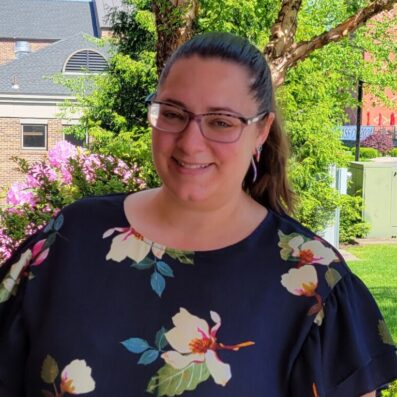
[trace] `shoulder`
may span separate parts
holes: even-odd
[[[65,219],[65,225],[70,222],[75,223],[91,222],[97,220],[104,220],[107,218],[113,218],[117,215],[123,218],[123,203],[128,193],[116,193],[118,194],[113,194],[98,196],[92,196],[79,199],[72,203],[64,207],[61,211],[61,213]]]
[[[287,291],[296,296],[310,297],[317,302],[310,308],[309,313],[318,313],[329,298],[334,293],[335,287],[345,279],[351,277],[351,272],[340,253],[335,248],[320,236],[314,233],[294,219],[288,216],[275,214],[276,219],[278,246],[281,258],[285,264],[284,271],[281,277],[281,282]]]
[[[281,257],[286,260],[290,259],[295,261],[299,259],[301,265],[306,264],[315,264],[327,266],[337,263],[344,263],[344,259],[337,249],[319,235],[313,232],[296,220],[286,215],[274,214],[276,221],[279,246],[282,250]]]

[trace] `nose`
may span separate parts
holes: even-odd
[[[180,133],[178,137],[177,144],[180,148],[186,151],[193,151],[199,149],[205,145],[205,139],[202,134],[200,125],[201,121],[200,117],[191,117],[187,125],[184,130]]]

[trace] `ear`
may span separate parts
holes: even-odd
[[[254,156],[256,153],[256,149],[264,144],[268,137],[270,130],[275,118],[275,113],[271,112],[267,114],[265,118],[262,122],[258,123],[258,134],[256,140],[256,144],[254,150]]]

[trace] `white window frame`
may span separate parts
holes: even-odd
[[[48,142],[48,125],[43,123],[31,123],[23,122],[25,123],[21,123],[21,148],[24,150],[36,150],[40,151],[47,150]],[[38,147],[24,146],[24,127],[27,126],[43,126],[44,128],[44,146]]]

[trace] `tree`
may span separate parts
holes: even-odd
[[[287,71],[292,67],[309,56],[312,52],[333,42],[337,42],[348,37],[359,28],[367,23],[370,19],[383,12],[393,8],[397,0],[376,0],[363,7],[359,7],[361,1],[351,1],[346,3],[346,9],[351,14],[334,26],[330,26],[322,32],[305,40],[296,40],[299,26],[299,16],[305,1],[301,0],[282,0],[278,14],[270,29],[270,37],[263,51],[272,71],[274,85],[279,86],[283,84]],[[157,52],[157,63],[160,73],[166,59],[176,48],[193,34],[192,30],[195,20],[199,17],[198,8],[198,0],[154,0],[153,9],[156,19],[158,42],[162,49]],[[217,1],[219,7],[227,6],[228,1]],[[305,3],[311,7],[315,7],[316,1]],[[262,5],[267,2],[254,1],[251,3]],[[212,1],[202,2],[213,7]],[[338,4],[344,4],[340,0]]]
[[[116,55],[111,59],[109,72],[97,81],[97,89],[90,95],[80,95],[80,101],[84,106],[83,125],[94,138],[93,150],[138,162],[146,173],[149,187],[158,184],[150,159],[150,138],[146,123],[144,97],[155,89],[157,76],[169,55],[175,48],[194,34],[214,30],[232,32],[248,38],[260,48],[270,64],[277,87],[277,98],[283,113],[285,127],[291,142],[290,178],[300,199],[295,217],[317,232],[325,226],[338,202],[338,196],[331,186],[328,167],[332,164],[346,165],[346,156],[339,138],[339,126],[345,122],[345,108],[354,106],[356,100],[352,94],[359,78],[370,82],[380,98],[383,86],[397,87],[396,64],[388,55],[392,52],[397,53],[397,45],[387,37],[394,18],[379,23],[372,21],[370,27],[363,26],[372,17],[390,8],[397,0],[368,1],[364,0],[284,0],[279,3],[269,0],[155,0],[125,0],[130,6],[129,10],[115,11],[111,16],[115,37]],[[365,63],[362,55],[364,51],[371,52],[373,63]],[[380,67],[386,73],[379,73]]]

